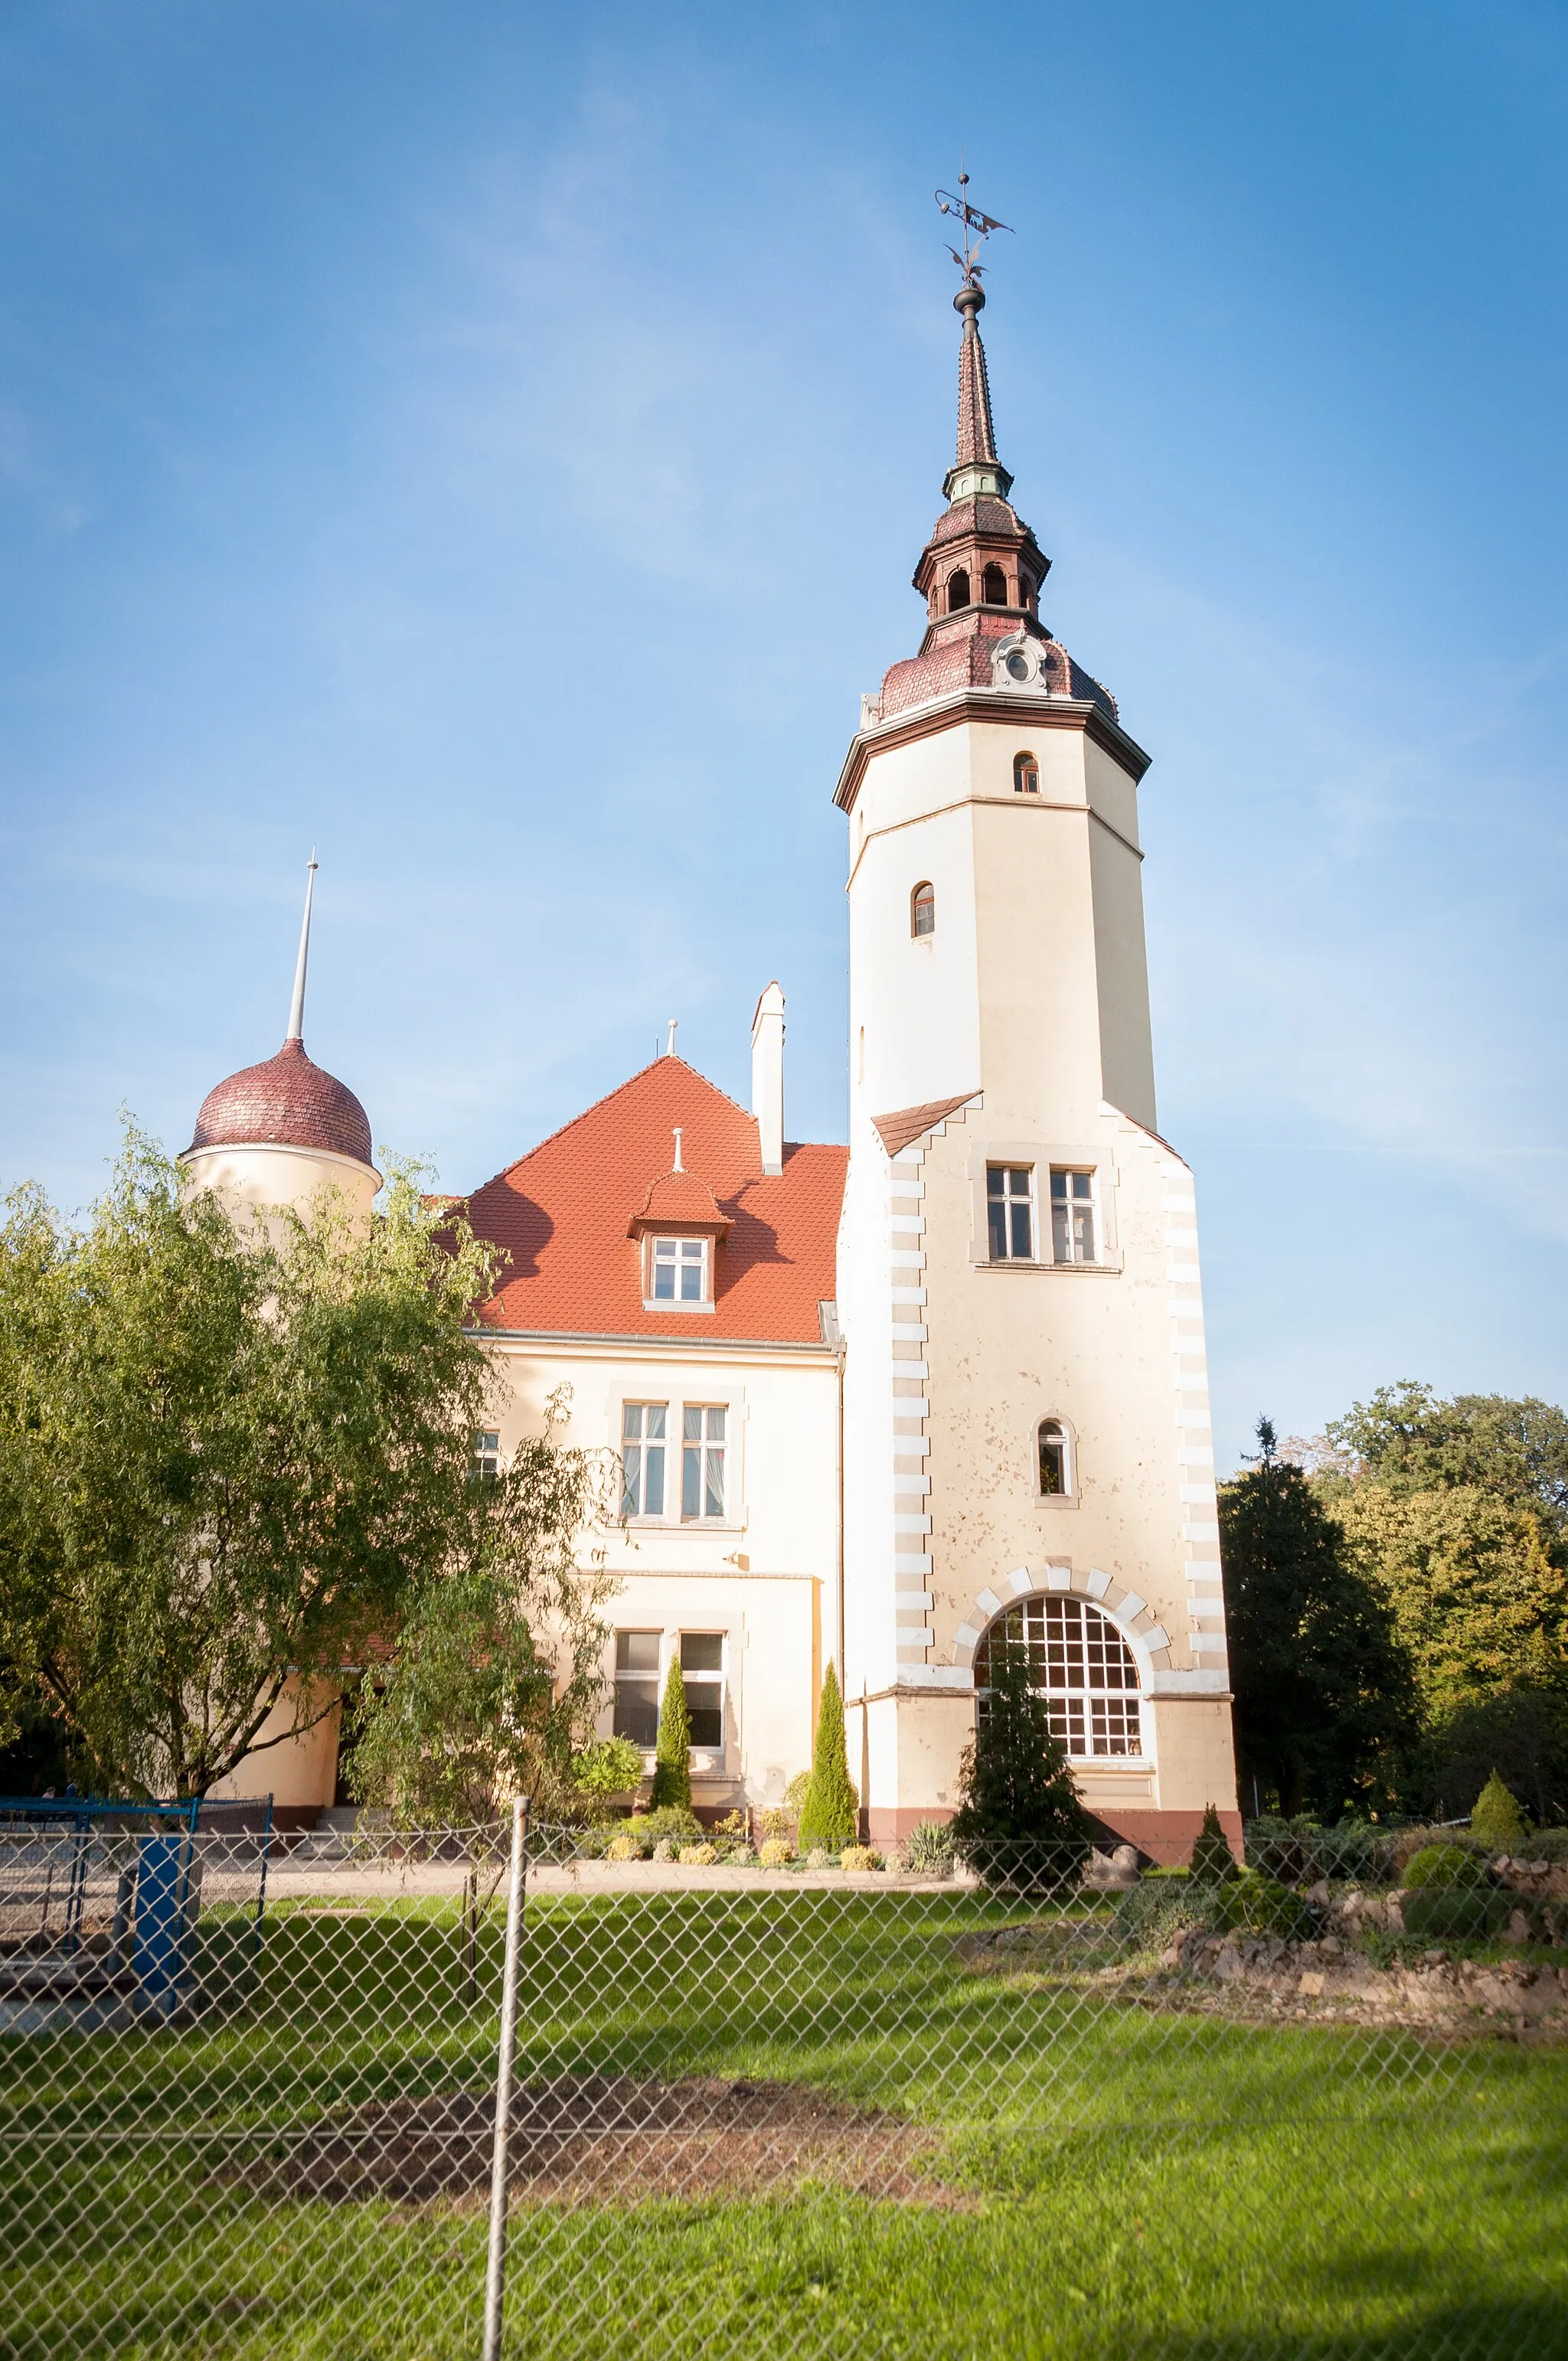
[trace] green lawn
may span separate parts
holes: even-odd
[[[1439,2046],[1368,2031],[1241,2026],[1150,2012],[1078,1978],[972,1973],[966,1941],[1011,1914],[976,1896],[807,1892],[779,1891],[531,1903],[520,2072],[791,2077],[938,2128],[940,2183],[961,2201],[945,2211],[820,2187],[773,2199],[659,2200],[630,2209],[519,2204],[512,2218],[508,2356],[676,2361],[686,2355],[999,2356],[1138,2354],[1341,2357],[1568,2355],[1568,2054],[1498,2039]],[[487,2087],[493,2069],[500,1930],[484,1929],[473,1989],[453,1905],[408,1905],[329,1919],[288,1906],[271,1915],[258,1974],[229,2008],[181,2033],[0,2040],[0,2352],[7,2356],[229,2354],[254,2361],[454,2361],[477,2353],[483,2272],[483,2208],[259,2199],[217,2173],[283,2133],[382,2100]]]

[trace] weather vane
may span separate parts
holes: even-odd
[[[969,176],[960,160],[958,196],[938,189],[934,194],[940,212],[956,217],[960,225],[964,250],[949,246],[948,250],[962,273],[965,286],[977,286],[984,271],[977,259],[983,240],[999,228],[1013,234],[1009,226],[971,205],[967,197]]]

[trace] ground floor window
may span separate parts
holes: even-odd
[[[724,1741],[723,1634],[686,1632],[681,1636],[681,1662],[690,1723],[690,1743],[695,1750],[720,1751]]]
[[[1072,1595],[1052,1595],[1024,1599],[995,1620],[977,1651],[974,1670],[982,1714],[989,1676],[989,1645],[1003,1630],[1028,1651],[1036,1686],[1047,1697],[1052,1732],[1075,1758],[1135,1756],[1143,1752],[1136,1661],[1122,1634],[1099,1609]]]
[[[656,1747],[659,1713],[659,1675],[661,1634],[655,1631],[622,1631],[617,1632],[613,1733],[648,1750]]]

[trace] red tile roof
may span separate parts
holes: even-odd
[[[732,1225],[729,1217],[721,1211],[707,1183],[693,1172],[671,1170],[653,1181],[628,1226],[628,1235],[638,1238],[655,1229],[710,1231],[718,1234],[727,1233]]]
[[[677,1056],[654,1061],[475,1192],[466,1207],[476,1235],[507,1251],[510,1265],[483,1317],[492,1325],[531,1332],[669,1337],[704,1345],[725,1338],[821,1344],[818,1303],[836,1296],[836,1237],[849,1151],[839,1145],[785,1143],[782,1173],[763,1176],[756,1120]],[[705,1184],[732,1225],[715,1250],[715,1312],[704,1316],[643,1309],[641,1250],[627,1232],[652,1190],[678,1178]],[[685,1176],[672,1176],[673,1128],[683,1128]]]
[[[330,1151],[370,1165],[372,1153],[370,1126],[363,1107],[349,1088],[310,1060],[300,1039],[291,1037],[271,1059],[235,1073],[208,1092],[199,1113],[187,1153],[210,1147],[248,1144],[280,1145]]]

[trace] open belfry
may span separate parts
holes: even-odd
[[[1189,1839],[1211,1802],[1237,1828],[1193,1180],[1157,1128],[1136,796],[1147,763],[1107,693],[1050,633],[1039,609],[1049,562],[1013,506],[992,426],[975,243],[994,226],[960,195],[943,203],[961,224],[958,436],[942,509],[913,577],[927,613],[923,641],[865,700],[834,796],[848,822],[850,1147],[784,1136],[785,996],[773,982],[755,1005],[749,1109],[668,1049],[464,1200],[475,1230],[505,1257],[482,1327],[500,1379],[495,1426],[474,1440],[481,1473],[568,1400],[564,1439],[614,1456],[619,1515],[591,1537],[620,1586],[608,1611],[600,1734],[631,1738],[652,1769],[663,1686],[678,1663],[690,1708],[693,1802],[706,1818],[778,1803],[808,1761],[826,1668],[838,1667],[866,1835],[884,1840],[951,1812],[998,1629],[1024,1641],[1085,1804],[1128,1839]],[[350,1093],[303,1056],[304,939],[284,1049],[210,1093],[186,1159],[194,1180],[257,1202],[296,1202],[328,1180],[364,1207],[376,1188],[367,1120]],[[225,1794],[272,1794],[286,1825],[348,1801],[327,1724],[248,1761]]]

